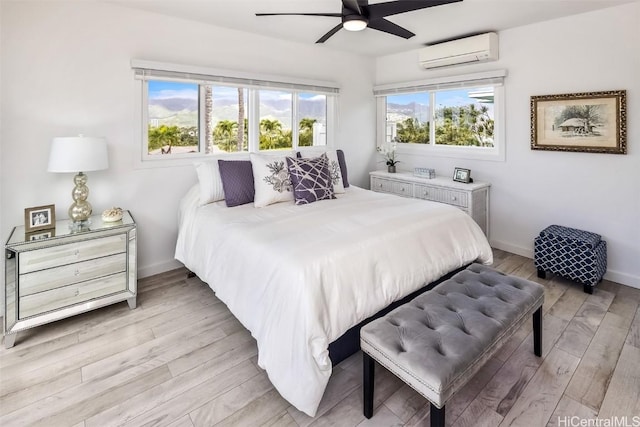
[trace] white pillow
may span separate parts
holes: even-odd
[[[309,149],[307,150],[300,150],[301,156],[304,158],[308,158],[319,157],[325,152],[329,160],[329,170],[334,188],[334,193],[345,193],[345,189],[343,184],[342,173],[338,159],[337,155],[336,150],[325,150]]]
[[[199,204],[200,206],[225,199],[222,181],[220,176],[218,160],[250,160],[250,156],[248,152],[233,152],[235,153],[214,154],[216,155],[207,156],[206,160],[199,160],[194,163],[200,186],[200,199]],[[290,156],[295,155],[293,151],[288,150],[286,151],[275,151],[260,153],[266,156]]]
[[[251,159],[255,190],[254,207],[264,207],[274,203],[290,201],[294,200],[292,187],[287,167],[286,160],[286,156],[293,157],[295,154],[292,151],[280,152],[280,156],[251,153],[250,157]]]
[[[218,160],[249,160],[249,152],[239,153],[217,154],[209,157],[205,160],[199,160],[194,162],[194,164],[198,178],[200,189],[200,199],[199,206],[225,199],[224,198],[224,193],[218,165]]]

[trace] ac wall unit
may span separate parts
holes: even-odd
[[[419,63],[423,68],[428,69],[464,64],[481,62],[494,60],[498,60],[498,35],[494,32],[491,32],[478,35],[432,45],[419,50]]]

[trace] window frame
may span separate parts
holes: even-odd
[[[298,150],[298,128],[299,124],[298,107],[301,93],[318,93],[326,96],[326,144],[322,147],[330,147],[334,145],[337,123],[336,113],[339,94],[339,88],[337,84],[329,82],[291,78],[261,74],[256,75],[234,71],[214,69],[174,64],[160,63],[142,60],[131,60],[131,66],[135,72],[136,98],[135,102],[137,127],[140,131],[135,139],[138,141],[135,153],[135,168],[165,167],[191,165],[195,160],[204,159],[213,155],[236,154],[240,152],[220,153],[206,153],[206,137],[204,133],[205,106],[204,85],[247,88],[247,96],[245,100],[247,105],[245,113],[248,120],[248,133],[247,150],[241,153],[262,152],[271,150],[259,150],[260,116],[259,94],[261,90],[270,90],[288,92],[292,97],[292,150]],[[148,101],[149,97],[148,80],[180,82],[198,84],[199,102],[198,127],[198,153],[186,153],[167,155],[153,155],[148,153]]]
[[[398,154],[468,159],[498,161],[505,161],[506,156],[505,119],[505,101],[504,78],[507,74],[506,69],[494,71],[455,76],[451,76],[428,80],[407,82],[387,85],[375,86],[374,91],[377,115],[376,120],[376,145],[380,146],[386,143],[387,127],[387,109],[386,100],[388,95],[429,92],[430,140],[428,144],[398,143],[396,150]],[[492,87],[494,91],[494,147],[464,146],[435,144],[435,132],[434,105],[435,93],[454,89],[475,88]]]

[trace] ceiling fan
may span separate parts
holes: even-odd
[[[378,3],[369,5],[368,0],[342,0],[342,13],[256,13],[256,16],[280,16],[284,15],[305,16],[320,16],[341,18],[342,22],[323,35],[316,43],[323,43],[342,28],[349,31],[358,31],[370,28],[408,39],[416,35],[415,34],[385,19],[385,17],[406,12],[462,1],[463,0],[401,0]]]

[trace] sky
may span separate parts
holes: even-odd
[[[469,88],[469,89],[442,91],[437,91],[437,102],[442,104],[459,106],[463,105],[467,105],[471,103],[477,103],[477,101],[468,97],[468,93],[477,91],[481,88]],[[387,96],[388,102],[398,104],[408,104],[415,102],[425,105],[429,105],[429,95],[425,92],[417,93],[394,95]]]
[[[162,81],[150,80],[148,87],[149,99],[185,98],[190,99],[198,99],[198,84],[192,83]],[[229,98],[237,101],[237,87],[214,86],[214,96],[217,98]],[[262,99],[267,100],[291,99],[291,92],[270,90],[262,90],[260,93]],[[309,93],[299,93],[300,99],[309,100],[321,100],[325,99],[325,95]]]

